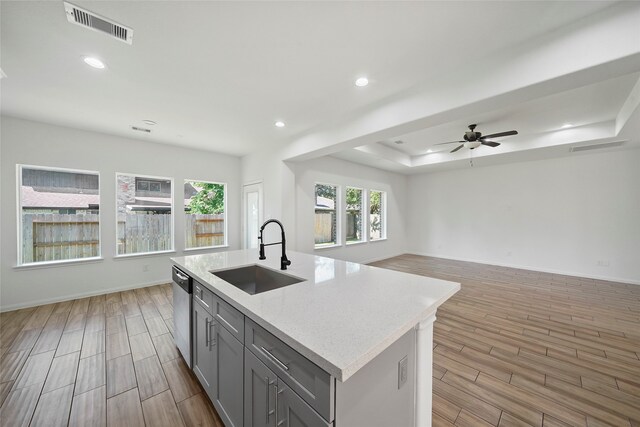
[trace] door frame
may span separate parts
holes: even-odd
[[[242,237],[241,235],[242,243],[242,249],[248,249],[247,240],[247,216],[248,216],[246,200],[247,187],[258,186],[258,221],[259,225],[263,223],[264,219],[264,196],[263,181],[251,181],[243,184],[241,189],[242,211]]]

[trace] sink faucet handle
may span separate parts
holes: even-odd
[[[281,258],[281,270],[286,270],[287,268],[287,266],[291,265],[291,261],[286,257],[286,255],[282,257]]]

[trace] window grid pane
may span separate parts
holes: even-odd
[[[117,255],[158,252],[173,250],[173,231],[172,178],[157,178],[125,174],[117,174],[116,178],[117,182],[116,196],[117,204]],[[144,181],[148,184],[140,184]]]
[[[339,236],[338,234],[337,203],[337,186],[321,184],[316,184],[315,189],[315,227],[314,232],[316,248],[328,246],[337,245]]]
[[[23,264],[80,259],[100,256],[100,232],[99,215],[100,197],[98,172],[75,171],[62,169],[51,169],[36,167],[20,166],[19,200],[20,205],[19,234],[21,250],[19,264]]]
[[[185,249],[194,248],[222,246],[227,244],[226,225],[226,184],[198,181],[185,180],[184,187],[185,221]]]

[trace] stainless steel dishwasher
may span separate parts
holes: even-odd
[[[191,368],[192,364],[191,353],[191,324],[192,302],[192,278],[187,274],[178,269],[177,267],[173,266],[172,271],[173,284],[174,330],[174,341],[188,366]]]

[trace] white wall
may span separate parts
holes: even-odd
[[[267,149],[242,157],[242,185],[260,181],[263,185],[263,192],[264,220],[273,218],[281,221],[285,228],[288,248],[296,250],[295,239],[295,225],[296,221],[295,210],[295,174],[293,165],[282,161],[282,147],[268,147]],[[265,241],[274,241],[280,237],[279,230],[274,226],[270,226],[265,232]]]
[[[169,257],[183,255],[184,243],[184,217],[176,208],[175,223],[175,254],[167,254],[115,259],[115,172],[122,172],[173,177],[175,200],[181,200],[183,195],[183,179],[193,179],[226,182],[228,193],[227,217],[228,221],[228,241],[231,249],[240,248],[240,159],[236,157],[123,138],[2,116],[0,147],[1,171],[0,201],[1,205],[0,228],[1,236],[1,283],[0,306],[2,310],[71,298],[82,295],[98,294],[118,289],[171,281]],[[101,183],[101,203],[102,260],[97,262],[30,268],[15,268],[17,260],[16,179],[16,164],[24,164],[99,171]],[[142,271],[146,265],[149,271]]]
[[[298,251],[356,262],[368,262],[398,255],[404,253],[406,249],[405,220],[405,211],[407,199],[407,177],[402,175],[373,168],[330,157],[323,157],[305,162],[295,163],[296,235],[296,247]],[[346,217],[344,210],[344,193],[347,186],[366,189],[381,190],[387,192],[387,240],[344,245],[344,224]],[[314,249],[315,183],[326,183],[340,186],[342,194],[341,222],[342,246],[331,248]]]
[[[473,168],[409,177],[408,225],[408,248],[412,253],[590,277],[640,283],[640,149],[623,151],[583,153],[554,159]],[[609,266],[597,265],[602,261]]]

